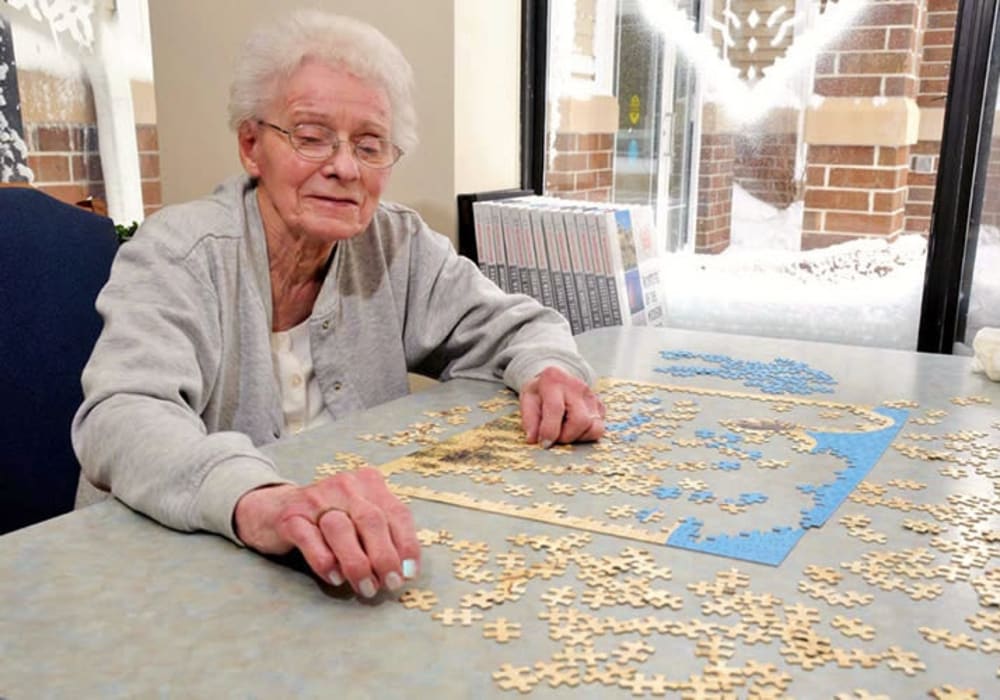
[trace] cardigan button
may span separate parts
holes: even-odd
[[[339,380],[333,384],[334,391],[340,391],[342,388],[342,384]]]
[[[325,320],[322,324],[321,328],[325,331],[330,329],[331,324],[330,320]]]

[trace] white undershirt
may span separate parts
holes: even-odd
[[[332,421],[331,417],[324,407],[320,386],[313,370],[309,336],[309,318],[287,331],[271,332],[272,359],[281,395],[285,432],[298,433]]]

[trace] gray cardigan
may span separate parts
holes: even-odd
[[[106,323],[83,375],[84,400],[72,424],[73,443],[86,477],[130,506],[175,529],[215,531],[235,540],[231,518],[238,498],[258,486],[283,482],[271,460],[255,448],[282,437],[283,413],[271,355],[271,294],[266,245],[253,182],[243,175],[223,183],[209,198],[166,208],[146,220],[132,241],[123,244],[96,304]],[[445,380],[458,377],[502,381],[515,390],[546,366],[557,365],[591,383],[592,371],[578,355],[565,319],[526,296],[503,294],[467,259],[457,256],[447,238],[431,231],[413,210],[383,202],[365,232],[338,244],[308,323],[314,366],[327,411],[335,418],[406,395],[410,371]]]

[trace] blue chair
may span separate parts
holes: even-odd
[[[0,187],[0,535],[72,510],[81,471],[70,442],[70,422],[82,399],[80,376],[103,325],[94,307],[95,298],[105,283],[119,243],[112,220],[59,201],[39,191],[26,187]]]

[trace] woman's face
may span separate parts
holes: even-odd
[[[384,91],[342,69],[307,60],[292,75],[283,92],[271,105],[262,119],[288,130],[303,124],[318,124],[332,130],[342,143],[327,160],[320,162],[305,159],[294,150],[284,134],[263,125],[248,123],[241,124],[239,135],[241,159],[247,172],[258,180],[258,196],[265,228],[269,234],[306,238],[315,243],[333,243],[350,238],[364,231],[371,220],[392,168],[374,169],[357,163],[350,146],[351,140],[366,135],[390,138],[392,121],[389,100]]]

